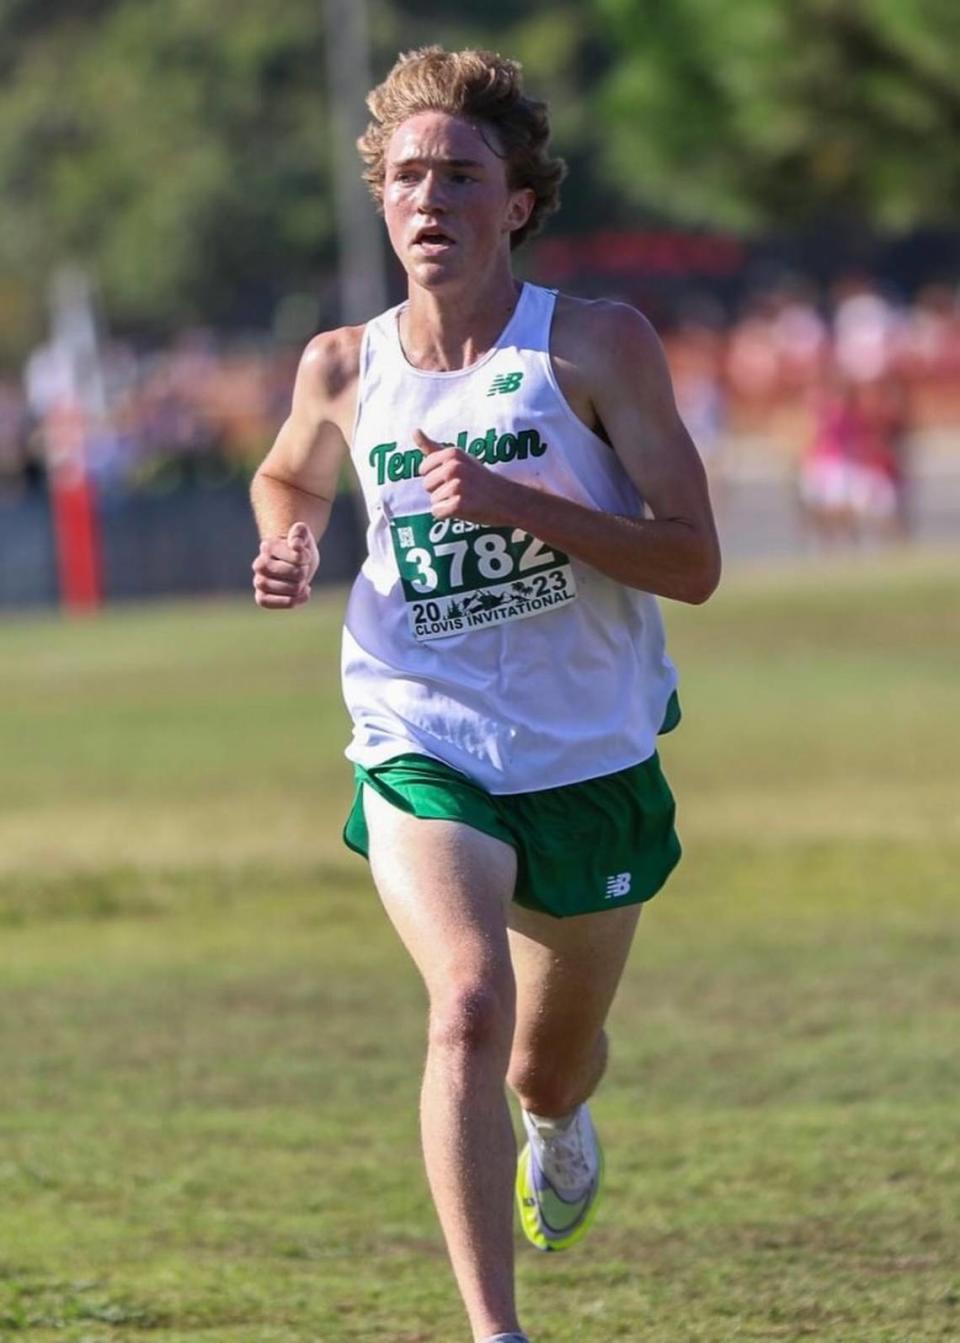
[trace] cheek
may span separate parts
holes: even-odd
[[[483,228],[487,231],[498,232],[507,212],[507,201],[499,191],[489,190],[478,196],[473,203],[472,211],[478,226]]]
[[[383,199],[385,207],[395,211],[409,208],[418,192],[415,184],[408,182],[392,181],[388,179],[384,181],[383,192]]]
[[[403,200],[394,193],[386,192],[383,198],[383,212],[388,234],[392,236],[403,227],[408,211]]]

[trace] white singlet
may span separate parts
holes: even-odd
[[[513,314],[492,350],[464,370],[428,373],[408,364],[399,340],[397,307],[368,322],[362,341],[357,416],[351,450],[368,511],[368,555],[350,595],[345,621],[342,663],[344,697],[355,727],[347,757],[369,768],[410,751],[442,760],[497,795],[568,785],[617,771],[651,757],[677,677],[665,652],[661,615],[654,596],[624,586],[518,529],[432,519],[428,494],[416,471],[422,456],[412,437],[418,427],[436,441],[458,445],[510,480],[544,489],[596,510],[639,518],[643,504],[612,449],[578,419],[558,387],[548,350],[556,292],[525,284]]]

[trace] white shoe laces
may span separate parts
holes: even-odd
[[[594,1178],[596,1166],[594,1143],[586,1141],[591,1134],[589,1117],[581,1106],[572,1122],[564,1128],[555,1127],[548,1121],[525,1118],[528,1135],[536,1144],[538,1158],[547,1178],[557,1191],[568,1196],[575,1196],[585,1192]]]

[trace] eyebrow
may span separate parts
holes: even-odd
[[[390,166],[396,169],[421,163],[430,162],[438,163],[444,166],[458,168],[480,168],[484,166],[480,161],[463,158],[435,158],[428,155],[412,155],[405,158],[393,161]]]

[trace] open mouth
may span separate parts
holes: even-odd
[[[426,254],[433,254],[442,252],[455,245],[453,239],[439,228],[433,227],[424,227],[418,231],[414,238],[413,245]]]

